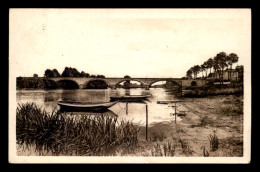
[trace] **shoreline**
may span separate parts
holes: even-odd
[[[174,122],[174,116],[173,120],[149,124],[148,133],[148,141],[146,141],[145,134],[145,126],[138,126],[139,130],[138,137],[138,143],[135,148],[123,149],[118,146],[116,156],[173,156],[177,157],[186,156],[199,156],[197,157],[209,156],[213,157],[220,156],[226,157],[235,156],[243,156],[243,95],[217,95],[215,96],[211,96],[204,98],[183,98],[184,102],[179,103],[177,111],[186,111],[187,116],[182,116],[180,121],[177,121],[177,126]],[[210,145],[209,137],[215,135],[217,136],[219,143],[217,150],[212,151]]]

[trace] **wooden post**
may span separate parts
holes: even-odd
[[[128,102],[126,102],[126,114],[128,114]]]
[[[176,101],[175,104],[175,125],[176,123],[176,114],[177,116],[176,111]]]
[[[148,105],[146,103],[146,139],[148,142]]]

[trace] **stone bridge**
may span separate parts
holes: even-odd
[[[144,88],[149,89],[153,83],[155,83],[161,81],[169,81],[178,85],[179,87],[179,89],[184,89],[184,88],[192,85],[192,83],[198,86],[201,86],[206,84],[207,82],[207,80],[203,79],[191,79],[171,78],[95,78],[77,77],[60,77],[56,78],[48,78],[50,79],[57,82],[64,81],[68,81],[76,83],[79,87],[80,89],[84,89],[90,81],[100,80],[106,82],[110,88],[115,89],[119,83],[126,81],[137,81],[141,83]]]

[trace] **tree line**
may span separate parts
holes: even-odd
[[[31,78],[17,77],[17,85],[16,85],[18,89],[24,88],[41,89],[56,89],[60,87],[60,85],[56,82],[47,78]]]
[[[44,73],[44,76],[47,77],[51,78],[56,77],[83,77],[100,78],[105,78],[105,76],[103,75],[91,75],[88,73],[83,72],[85,71],[79,72],[76,68],[66,67],[65,68],[61,75],[57,70],[58,69],[52,69],[54,70],[48,69],[46,69]],[[34,77],[36,77],[39,75],[35,74],[34,73]]]
[[[234,63],[237,63],[239,58],[236,53],[232,53],[228,55],[224,52],[219,52],[215,57],[211,58],[210,58],[202,64],[200,65],[195,65],[189,69],[186,73],[186,77],[196,79],[199,73],[200,74],[201,73],[202,74],[202,78],[208,77],[208,76],[213,74],[211,72],[212,68],[214,70],[215,78],[216,80],[217,78],[219,79],[223,82],[223,74],[225,69],[228,70],[228,80],[230,80],[232,71],[233,69],[232,67]],[[240,70],[241,67],[237,66],[236,70]],[[204,73],[205,71],[205,75],[204,77]],[[209,71],[209,75],[208,74]]]

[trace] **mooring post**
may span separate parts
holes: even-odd
[[[176,111],[176,101],[175,104],[175,125],[176,123],[176,114],[177,116]]]
[[[126,102],[126,114],[128,114],[128,102]]]
[[[146,103],[146,141],[148,141],[148,105]]]

